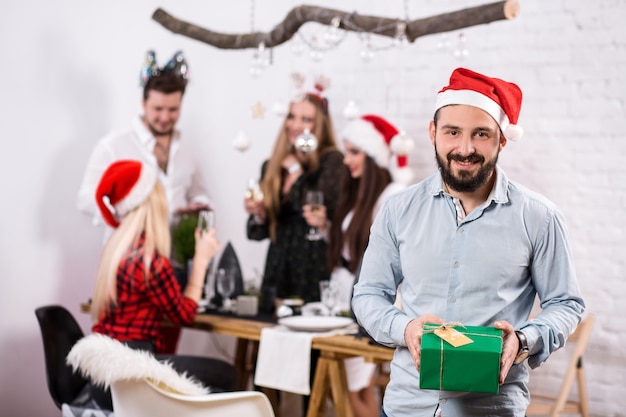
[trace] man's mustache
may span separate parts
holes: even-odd
[[[463,156],[456,154],[452,154],[448,155],[448,157],[449,162],[453,160],[464,163],[466,162],[473,163],[480,163],[484,162],[484,158],[481,156],[476,154],[472,154],[467,156]]]

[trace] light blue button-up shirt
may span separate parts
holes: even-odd
[[[584,306],[579,290],[564,222],[559,209],[544,197],[509,180],[498,166],[496,183],[488,199],[458,222],[456,208],[452,197],[444,192],[442,179],[439,173],[390,197],[379,212],[371,228],[370,238],[352,300],[354,312],[360,324],[381,344],[397,348],[391,366],[391,380],[385,392],[384,409],[389,417],[432,417],[438,406],[445,416],[523,416],[528,403],[528,371],[524,365],[514,365],[498,395],[457,393],[419,389],[419,375],[404,341],[404,330],[411,320],[427,313],[441,317],[445,321],[473,325],[492,326],[495,321],[506,320],[527,336],[531,355],[528,362],[531,367],[539,366],[554,351],[561,347],[580,321]],[[528,318],[537,294],[542,310],[532,320]],[[402,311],[393,306],[399,284],[402,303]]]

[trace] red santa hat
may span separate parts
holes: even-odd
[[[155,170],[139,161],[131,160],[121,160],[113,163],[107,168],[103,174],[96,190],[96,201],[105,222],[110,226],[115,228],[119,226],[121,218],[141,204],[149,195],[152,191],[157,181],[157,174]]]
[[[414,149],[414,142],[403,132],[399,132],[395,127],[382,117],[370,114],[361,116],[350,121],[341,132],[341,136],[342,140],[347,140],[352,144],[360,149],[374,160],[378,166],[389,169],[395,180],[407,184],[412,180],[413,176],[412,172],[408,166],[408,154]],[[390,157],[395,156],[396,163],[390,166]]]
[[[516,141],[522,137],[524,131],[517,124],[522,102],[522,93],[520,88],[515,84],[496,78],[492,78],[475,72],[465,68],[457,68],[452,73],[448,86],[442,88],[438,93],[435,111],[447,105],[460,104],[469,105],[480,108],[489,114],[498,124],[506,139]]]

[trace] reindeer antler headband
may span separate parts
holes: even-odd
[[[150,78],[166,73],[172,73],[177,77],[186,81],[188,81],[189,75],[189,67],[181,50],[177,51],[167,62],[163,67],[159,68],[156,59],[156,54],[153,50],[149,50],[146,55],[145,61],[141,68],[140,75],[140,86],[144,88]]]

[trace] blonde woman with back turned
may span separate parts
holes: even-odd
[[[216,238],[214,228],[205,233],[195,229],[195,251],[192,270],[186,287],[182,290],[174,275],[170,261],[170,238],[167,199],[163,188],[154,169],[138,161],[130,160],[121,160],[110,165],[101,178],[96,193],[97,203],[104,219],[115,230],[104,246],[100,262],[91,309],[94,320],[93,331],[121,341],[134,348],[156,352],[163,343],[159,331],[160,324],[166,318],[173,323],[181,325],[190,324],[197,313],[209,261],[221,249],[221,244]],[[224,390],[234,389],[233,381],[219,384],[215,381],[218,374],[222,378],[231,371],[231,365],[210,358],[210,369],[206,369],[206,358],[180,357],[176,355],[158,355],[158,359],[168,359],[179,372],[188,372],[206,385],[216,385]],[[111,408],[109,393],[91,389],[96,401],[105,408]]]

